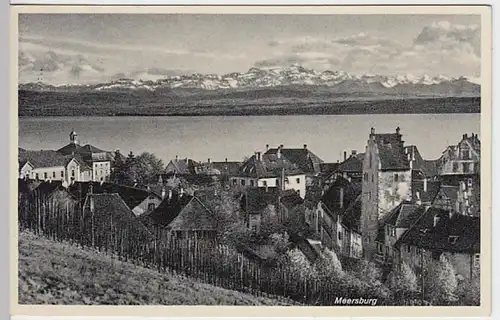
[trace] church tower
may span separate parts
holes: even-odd
[[[76,133],[74,129],[73,129],[71,133],[69,134],[70,138],[70,142],[75,145],[78,145],[78,134]]]

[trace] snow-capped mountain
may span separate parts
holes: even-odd
[[[36,91],[64,91],[123,92],[134,91],[157,92],[170,92],[177,89],[199,89],[208,91],[225,90],[247,90],[288,86],[317,87],[327,88],[330,92],[342,94],[364,94],[427,95],[478,96],[480,91],[480,85],[465,77],[453,78],[442,76],[431,77],[426,75],[419,77],[410,74],[393,76],[371,75],[356,75],[341,71],[319,71],[305,68],[299,65],[295,64],[288,67],[262,68],[250,68],[246,73],[231,73],[223,75],[209,74],[194,74],[178,76],[170,76],[155,80],[130,79],[126,78],[98,84],[86,85],[64,85],[54,86],[41,83],[29,83],[20,85],[20,89]]]

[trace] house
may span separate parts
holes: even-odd
[[[363,163],[362,202],[362,233],[363,247],[365,258],[371,260],[372,256],[377,250],[375,242],[378,232],[380,221],[384,219],[392,210],[402,202],[411,199],[412,190],[411,192],[413,159],[411,154],[405,153],[404,142],[398,126],[395,133],[376,134],[373,127],[369,136]]]
[[[292,169],[302,172],[306,175],[308,180],[307,185],[309,185],[312,178],[321,174],[321,165],[324,161],[308,149],[305,143],[302,148],[285,148],[283,144],[275,148],[269,148],[269,145],[266,145],[266,152],[262,155],[262,159],[267,165],[267,167],[277,169],[283,169],[287,170]]]
[[[96,182],[77,182],[72,184],[68,188],[69,192],[77,199],[85,199],[87,195],[91,190],[93,194],[118,194],[123,200],[129,209],[137,216],[150,212],[157,208],[162,201],[162,196],[165,197],[165,189],[160,195],[150,190],[142,189],[129,186],[121,185],[105,182],[98,183]]]
[[[165,168],[165,172],[168,176],[173,174],[178,175],[192,175],[196,174],[196,169],[199,165],[199,163],[191,159],[185,158],[186,159],[181,159],[177,156],[176,155],[175,159],[169,161],[169,162]]]
[[[19,172],[19,178],[24,179],[44,180],[45,181],[64,181],[69,184],[72,181],[89,181],[92,177],[91,169],[79,155],[69,155],[65,156],[53,150],[41,150],[39,151],[25,150],[19,152],[18,156]]]
[[[141,246],[145,246],[153,242],[154,239],[152,233],[142,224],[138,222],[136,216],[118,193],[106,193],[96,194],[90,189],[84,200],[82,217],[83,225],[82,237],[86,243],[95,247],[101,247],[111,251],[124,253],[133,251]]]
[[[241,162],[229,161],[226,157],[225,161],[219,162],[213,161],[209,158],[207,162],[199,163],[195,168],[196,174],[203,174],[215,176],[220,176],[226,178],[238,174],[240,166],[241,166]]]
[[[260,229],[262,217],[266,214],[276,214],[280,190],[275,187],[251,187],[246,189],[241,198],[241,208],[246,214],[246,224],[249,229],[258,232]]]
[[[141,216],[141,220],[156,237],[165,241],[176,239],[213,239],[216,235],[217,222],[213,213],[196,196],[186,195],[182,189],[178,192],[171,190],[156,209],[151,212]]]
[[[279,221],[286,221],[291,215],[294,211],[300,208],[304,209],[305,213],[304,200],[297,191],[291,190],[285,190],[280,192],[279,197],[279,203],[278,201],[279,206],[278,211],[277,209]]]
[[[325,186],[331,185],[335,180],[339,176],[354,182],[362,182],[364,153],[359,153],[355,150],[351,150],[351,155],[347,158],[347,152],[344,152],[344,158],[342,162],[338,164],[336,169],[329,174],[323,181]]]
[[[394,245],[400,238],[420,217],[429,207],[429,206],[415,204],[409,201],[403,201],[387,215],[384,221],[380,224],[378,233],[375,241],[377,250],[374,256],[374,261],[380,264],[386,264],[391,265],[395,257]]]
[[[397,251],[396,255],[398,263],[405,262],[414,270],[417,275],[421,275],[429,266],[435,263],[445,256],[454,268],[457,274],[467,279],[471,279],[479,275],[480,265],[480,221],[478,217],[474,217],[457,214],[438,208],[431,207],[398,239],[394,246]]]
[[[440,176],[456,175],[469,176],[480,175],[480,141],[477,134],[472,133],[471,137],[464,133],[461,141],[456,145],[449,145],[444,151],[440,159],[438,168]]]
[[[322,243],[327,247],[341,254],[350,256],[353,252],[357,252],[361,249],[358,242],[359,236],[358,227],[356,226],[359,222],[359,208],[361,200],[361,184],[350,181],[342,177],[338,177],[335,181],[325,193],[317,205],[316,211],[316,215],[318,222],[318,229]]]
[[[65,156],[77,156],[91,168],[91,181],[108,181],[111,173],[111,164],[112,156],[110,152],[102,150],[90,144],[80,145],[78,138],[78,134],[73,130],[70,134],[70,143],[56,151]]]
[[[297,190],[303,199],[306,193],[306,174],[291,164],[285,164],[281,165],[276,162],[262,160],[260,151],[256,153],[243,163],[239,170],[238,174],[231,177],[230,180],[230,185],[234,188],[242,190],[248,187],[278,187],[283,190]]]
[[[452,211],[457,214],[473,216],[479,216],[480,212],[480,189],[467,184],[463,180],[457,185],[441,185],[441,186],[433,202],[433,206],[445,210]]]

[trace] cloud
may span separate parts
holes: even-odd
[[[436,22],[424,27],[413,37],[409,36],[407,44],[402,44],[382,35],[375,36],[365,32],[356,33],[339,37],[322,38],[318,37],[301,37],[273,40],[267,43],[274,53],[268,58],[257,61],[254,66],[261,67],[283,66],[298,63],[305,67],[347,71],[356,74],[376,73],[383,75],[393,75],[410,73],[418,76],[429,75],[466,76],[479,77],[480,67],[480,28],[476,25],[455,25],[445,21]]]

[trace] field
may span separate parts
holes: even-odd
[[[224,115],[229,116],[258,115],[291,115],[314,114],[382,114],[401,113],[405,114],[420,113],[480,113],[480,98],[476,97],[421,98],[389,97],[354,97],[323,95],[313,95],[300,93],[278,96],[263,94],[252,96],[233,96],[161,95],[152,94],[134,95],[127,93],[105,92],[99,94],[84,92],[40,92],[20,90],[18,98],[19,108],[19,116],[172,116],[211,116]]]
[[[65,243],[56,242],[40,237],[28,232],[20,232],[19,237],[19,304],[109,305],[287,305],[293,303],[284,299],[276,300],[272,298],[258,297],[201,283],[173,274],[161,273],[129,263],[116,260],[98,252],[87,250]]]

